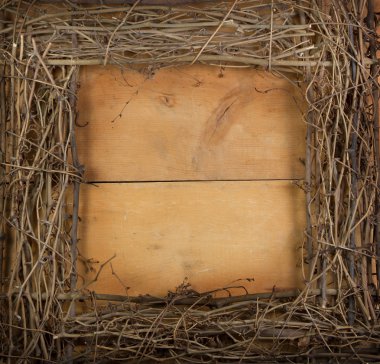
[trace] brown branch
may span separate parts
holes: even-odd
[[[140,3],[142,5],[151,5],[170,6],[181,5],[194,4],[211,3],[216,1],[214,0],[141,0]],[[83,4],[94,5],[131,5],[135,4],[136,0],[76,0],[75,4],[85,5]],[[51,3],[49,4],[60,3],[58,4],[66,3],[72,5],[75,1],[65,0],[37,0],[37,2],[42,3]]]
[[[370,72],[371,80],[373,84],[372,89],[373,115],[374,145],[374,149],[376,172],[377,193],[376,198],[374,216],[375,214],[374,244],[377,257],[376,264],[376,272],[378,293],[380,297],[380,149],[379,142],[380,144],[379,103],[379,87],[378,82],[379,72],[379,68],[377,56],[377,50],[378,44],[376,34],[376,27],[374,9],[374,0],[368,0],[367,2],[368,12],[366,22],[368,27],[372,33],[369,40],[369,49],[371,58],[375,63],[371,64]]]

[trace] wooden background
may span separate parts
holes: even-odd
[[[217,67],[196,65],[162,70],[151,76],[129,70],[121,70],[115,67],[87,67],[82,69],[79,99],[79,118],[77,132],[80,160],[86,167],[86,180],[91,183],[82,186],[79,235],[81,255],[99,262],[95,267],[114,256],[112,262],[104,267],[98,280],[88,288],[104,293],[124,293],[127,286],[131,295],[149,293],[162,296],[187,279],[197,291],[211,290],[220,287],[244,283],[251,292],[293,288],[302,285],[301,262],[304,222],[304,193],[294,182],[304,177],[304,167],[301,161],[305,152],[305,124],[302,119],[302,95],[287,81],[265,72],[249,69],[221,69]],[[84,264],[82,271],[88,281],[93,275]],[[254,278],[255,282],[241,282],[246,278]]]

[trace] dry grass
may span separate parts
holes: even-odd
[[[0,107],[1,159],[0,281],[1,285],[0,358],[9,362],[60,362],[74,358],[79,362],[101,362],[113,359],[136,361],[173,360],[179,363],[232,362],[368,362],[378,360],[380,341],[379,305],[380,260],[378,86],[377,41],[372,0],[354,0],[325,2],[280,0],[276,1],[237,0],[233,3],[220,3],[203,7],[170,7],[138,4],[118,8],[102,6],[31,6],[29,1],[4,1],[2,6]],[[304,89],[309,108],[304,120],[308,123],[305,179],[299,186],[305,190],[307,201],[307,225],[305,231],[304,289],[300,291],[214,299],[212,292],[197,296],[184,284],[166,298],[105,296],[78,286],[76,269],[77,251],[76,229],[80,185],[83,169],[76,157],[75,129],[77,76],[80,65],[115,63],[123,67],[142,67],[150,75],[158,68],[194,62],[233,67],[262,67],[288,78]]]

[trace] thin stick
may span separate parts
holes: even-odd
[[[140,2],[142,0],[136,0],[130,8],[125,16],[118,26],[115,28],[110,37],[106,48],[104,60],[104,65],[106,65],[109,57],[109,52],[110,46],[115,35],[119,29],[123,26],[134,9]],[[77,38],[75,34],[75,39],[76,49],[77,47]],[[74,33],[73,36],[74,38]]]
[[[5,70],[6,66],[5,65],[1,67],[2,69],[0,83],[0,132],[1,136],[0,155],[0,163],[4,163],[6,159],[6,115],[6,105],[5,76],[6,72]],[[4,212],[4,208],[5,188],[2,186],[0,186],[0,251],[0,292],[3,293],[3,285],[4,281],[3,274],[5,274],[3,261],[4,263],[6,253],[5,249],[6,245],[5,224],[3,218]],[[0,166],[0,179],[1,183],[5,183],[5,166]],[[4,28],[4,24],[2,22],[4,19],[4,13],[0,10],[0,30]]]
[[[222,20],[219,25],[207,41],[202,47],[196,56],[191,63],[191,65],[198,61],[204,50],[215,36],[221,28],[225,23],[238,1],[239,0],[235,0],[231,7]]]
[[[306,152],[305,163],[306,171],[305,175],[306,189],[306,260],[309,266],[308,276],[312,277],[313,273],[312,271],[313,249],[313,234],[312,230],[311,213],[311,191],[312,187],[311,180],[312,152],[312,140],[314,117],[314,112],[311,110],[309,110],[306,120],[307,124],[306,135]],[[313,99],[313,87],[310,67],[306,67],[306,82],[308,83],[307,94],[307,101],[312,105]],[[302,25],[306,23],[305,15],[304,11],[300,11],[300,19]]]
[[[268,60],[249,58],[251,57],[222,55],[201,55],[197,58],[199,62],[230,62],[233,64],[242,64],[268,67]],[[44,64],[51,66],[80,66],[103,65],[103,61],[98,59],[47,59]],[[272,59],[272,66],[291,67],[313,67],[318,66],[329,67],[333,66],[333,62],[329,61],[322,62],[314,61],[284,60],[278,60]],[[127,65],[129,64],[134,65],[139,64],[144,65],[148,64],[146,60],[140,59],[142,60],[114,60],[108,61],[108,64],[122,64]],[[170,62],[174,65],[178,63],[186,64],[194,59],[192,56],[184,56],[179,58],[171,59]],[[369,60],[366,64],[373,64]],[[161,60],[157,60],[157,64],[161,62]]]
[[[357,142],[358,124],[359,116],[357,110],[357,104],[356,91],[355,89],[353,103],[352,107],[354,111],[351,135],[351,143],[350,150],[351,166],[352,170],[351,175],[351,186],[352,192],[350,218],[352,225],[356,225],[356,212],[355,205],[358,197],[357,178],[358,174],[357,159]],[[354,229],[350,236],[350,242],[349,246],[352,251],[349,255],[349,272],[352,279],[355,280],[355,261],[356,239],[356,230]],[[349,305],[348,320],[350,325],[354,325],[355,315],[355,298],[351,295],[349,298]],[[357,70],[355,61],[351,59],[352,75],[352,83],[357,84],[356,74]],[[349,26],[349,35],[352,45],[354,45],[353,31],[352,26]]]
[[[375,212],[374,212],[376,220],[374,232],[374,244],[377,258],[375,263],[376,267],[376,273],[378,294],[380,295],[380,193],[379,195],[380,187],[380,150],[379,143],[380,139],[379,112],[379,87],[377,81],[379,74],[379,69],[378,62],[371,64],[370,74],[373,82],[374,83],[372,91],[373,99],[372,101],[373,105],[373,118],[374,140],[374,151],[376,171],[376,176],[377,190],[375,206]],[[373,32],[369,42],[370,46],[369,50],[372,61],[378,61],[377,56],[376,29],[375,21],[374,6],[373,0],[368,0],[367,3],[368,10],[367,23],[368,28]]]

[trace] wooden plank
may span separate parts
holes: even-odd
[[[247,285],[251,292],[270,291],[274,285],[279,289],[290,289],[302,285],[301,270],[298,266],[301,260],[304,220],[304,192],[289,181],[265,182],[250,182],[197,182],[100,184],[96,186],[83,184],[81,195],[79,234],[79,249],[83,256],[104,262],[115,254],[112,265],[117,275],[113,275],[110,265],[105,266],[98,281],[88,288],[99,293],[124,294],[124,289],[119,279],[128,287],[131,295],[150,293],[156,295],[163,295],[177,286],[187,277],[195,290],[204,291],[231,284],[238,279],[254,277],[256,281]],[[95,273],[84,273],[88,282]]]
[[[81,75],[81,87],[79,93],[79,124],[87,126],[77,129],[80,162],[86,166],[86,177],[88,181],[228,180],[271,179],[287,179],[304,178],[304,168],[299,159],[305,155],[305,125],[301,116],[302,95],[288,81],[265,72],[252,69],[221,69],[217,67],[195,65],[187,67],[163,69],[150,77],[131,70],[122,71],[115,67],[83,67]]]
[[[376,13],[380,12],[380,0],[374,0],[374,6],[375,12],[378,12]]]

